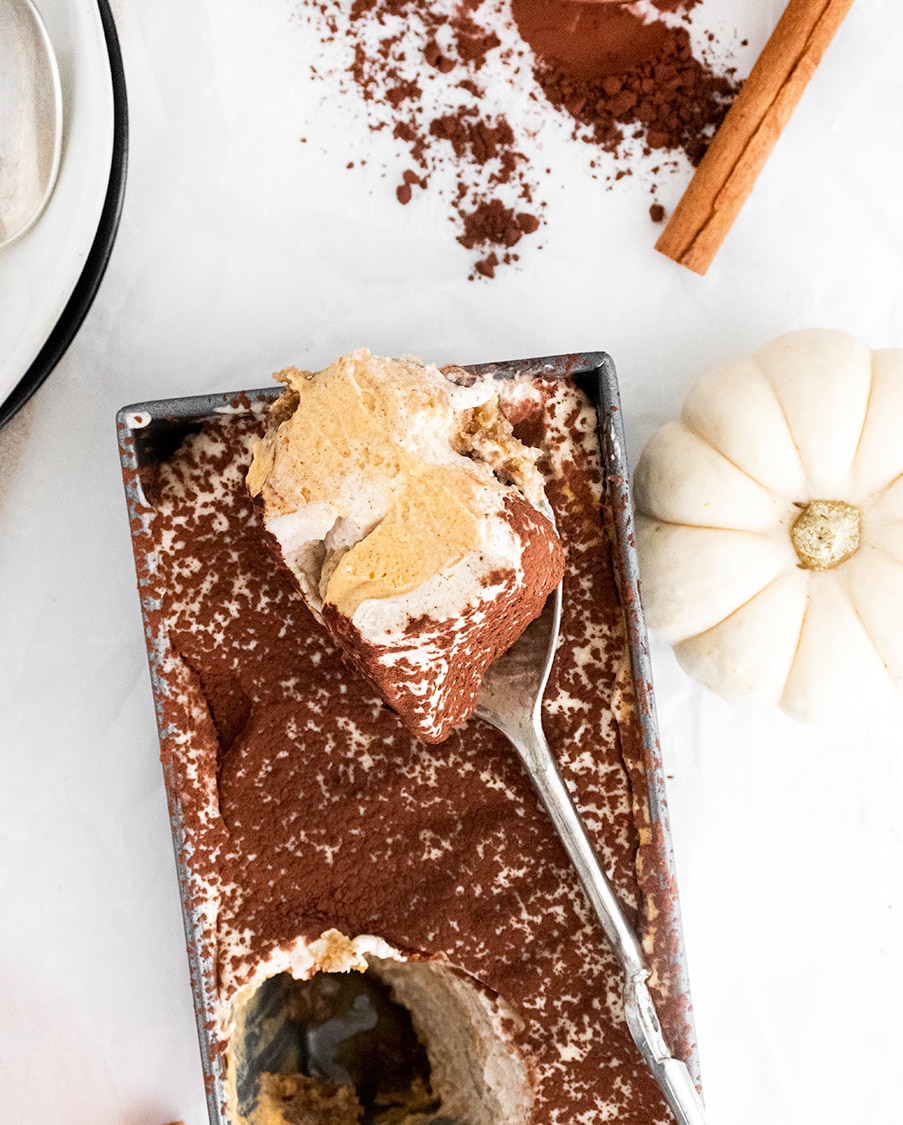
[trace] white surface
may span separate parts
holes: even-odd
[[[96,0],[41,0],[39,8],[59,63],[63,102],[63,135],[61,161],[56,185],[40,220],[21,238],[0,250],[0,404],[4,401],[26,372],[56,324],[80,276],[96,234],[110,176],[113,136],[113,102],[109,60]]]
[[[204,1107],[177,893],[113,424],[115,409],[133,400],[266,384],[270,371],[286,363],[321,364],[355,345],[463,362],[605,347],[618,364],[632,459],[705,367],[791,328],[824,325],[851,329],[873,346],[903,346],[903,151],[901,129],[903,29],[898,0],[857,0],[714,266],[702,279],[655,254],[647,185],[639,174],[608,189],[586,177],[586,152],[547,137],[549,227],[491,284],[465,281],[468,259],[449,236],[445,210],[424,194],[403,209],[395,201],[391,145],[306,78],[313,50],[285,0],[122,1],[118,15],[129,82],[132,134],[130,176],[122,228],[99,298],[66,359],[24,413],[0,434],[0,988],[0,1103],[15,1125],[160,1125],[173,1119],[203,1125]],[[654,645],[654,662],[703,1073],[712,1125],[832,1125],[899,1120],[900,1011],[903,1007],[903,708],[854,732],[804,728],[775,711],[749,712],[721,703],[689,682],[664,646]],[[720,17],[741,27],[757,51],[782,8],[780,0],[719,0]],[[684,169],[666,187],[671,203],[688,179]],[[366,153],[370,163],[349,172],[347,162]]]

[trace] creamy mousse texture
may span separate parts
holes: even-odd
[[[426,745],[349,665],[344,650],[307,609],[292,577],[266,544],[246,481],[254,447],[270,432],[264,403],[238,395],[225,413],[165,442],[159,462],[142,474],[134,540],[157,689],[163,760],[191,929],[195,985],[210,1086],[224,1123],[249,1125],[666,1125],[672,1118],[624,1023],[620,971],[551,824],[509,743],[487,724],[473,718],[438,745]],[[561,640],[543,705],[544,729],[603,861],[642,939],[664,1031],[674,1054],[686,1058],[692,1049],[686,995],[677,961],[676,909],[660,822],[650,814],[649,761],[641,739],[622,607],[616,583],[594,408],[571,380],[518,377],[479,388],[530,453],[552,507],[566,560]]]
[[[497,392],[488,380],[459,385],[436,367],[413,359],[386,359],[361,349],[316,373],[290,368],[276,375],[287,387],[273,407],[266,436],[255,445],[247,482],[250,493],[260,503],[268,538],[291,573],[309,608],[337,639],[352,662],[418,737],[436,743],[473,713],[482,676],[489,663],[510,646],[537,615],[564,572],[563,551],[552,521],[537,508],[545,503],[542,479],[535,465],[537,451],[520,443],[499,409]]]

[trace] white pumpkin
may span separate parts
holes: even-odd
[[[847,333],[821,329],[789,333],[770,342],[752,356],[727,363],[707,375],[686,398],[679,421],[666,424],[649,443],[638,464],[634,482],[643,601],[650,627],[672,644],[683,668],[714,691],[733,700],[778,702],[788,713],[807,721],[826,722],[875,702],[903,684],[903,349],[872,351]]]

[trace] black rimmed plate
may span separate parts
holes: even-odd
[[[94,299],[111,254],[121,214],[126,176],[128,133],[126,86],[119,43],[108,0],[40,0],[40,10],[60,61],[64,103],[63,155],[58,182],[41,220],[22,239],[0,251],[0,424],[5,424],[46,380],[76,335]]]

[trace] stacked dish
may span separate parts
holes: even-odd
[[[124,193],[127,149],[127,104],[122,62],[114,24],[107,0],[41,0],[40,11],[59,62],[63,99],[62,159],[55,189],[40,219],[24,236],[0,250],[0,410],[0,427],[13,416],[47,378],[72,341],[90,307],[104,273],[116,235]]]

